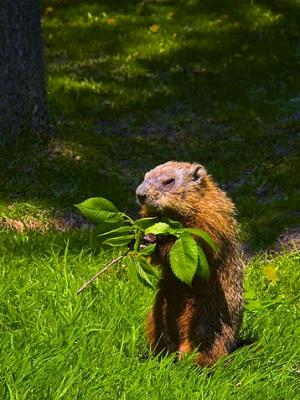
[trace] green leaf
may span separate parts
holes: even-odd
[[[202,230],[197,228],[183,228],[183,229],[184,232],[188,232],[195,235],[200,237],[210,245],[215,251],[217,250],[217,246],[215,242],[211,237],[211,236]]]
[[[111,246],[124,246],[128,244],[134,239],[134,235],[123,235],[121,236],[109,238],[104,241],[103,240],[103,244]]]
[[[134,259],[130,256],[128,256],[124,258],[124,261],[127,267],[127,269],[130,279],[135,283],[140,283],[139,274],[138,276],[137,269],[135,263],[135,259]]]
[[[102,222],[109,223],[115,223],[123,221],[122,215],[114,205],[114,204],[107,200],[103,198],[99,197],[95,197],[86,200],[81,203],[75,205],[85,217],[96,223]]]
[[[147,286],[151,287],[152,289],[154,288],[153,284],[150,279],[146,271],[147,267],[147,263],[142,259],[138,259],[136,263],[137,263],[137,270],[140,278],[143,283]]]
[[[145,234],[156,234],[154,235],[165,234],[170,233],[171,229],[169,225],[167,223],[161,222],[157,222],[159,223],[156,223],[145,230]]]
[[[101,197],[92,197],[78,204],[77,207],[79,206],[87,208],[100,210],[104,211],[108,211],[116,213],[120,212],[119,211],[115,205],[113,203],[106,199]]]
[[[160,272],[158,267],[155,267],[148,263],[146,259],[143,257],[142,257],[139,259],[142,267],[144,271],[150,275],[151,275],[157,278],[160,276]]]
[[[177,278],[191,287],[192,280],[195,274],[197,268],[198,260],[198,247],[197,243],[194,238],[190,234],[186,233],[182,233],[180,237],[176,241],[174,245],[173,245],[169,254],[170,259],[170,263],[172,270]]]
[[[199,260],[196,273],[200,275],[203,278],[207,280],[209,280],[208,279],[210,275],[210,270],[208,262],[205,254],[202,248],[198,245],[197,247],[198,249],[198,256]]]
[[[144,248],[139,251],[139,254],[143,256],[148,256],[152,254],[155,250],[156,244],[152,244],[148,245]]]
[[[120,221],[122,222],[112,223],[102,222],[97,225],[94,230],[94,232],[96,235],[100,235],[107,232],[114,230],[122,226],[124,226],[124,221]]]
[[[153,285],[147,274],[143,269],[141,265],[140,260],[134,258],[130,256],[129,256],[125,258],[125,261],[127,265],[128,272],[130,277],[134,283],[137,283],[153,288]]]
[[[260,300],[256,299],[252,299],[254,300],[249,300],[245,302],[245,306],[244,306],[247,311],[257,311],[263,307],[263,306]]]
[[[118,234],[124,234],[125,236],[126,232],[128,234],[132,233],[133,235],[133,231],[132,226],[121,226],[121,227],[105,232],[97,236],[104,238],[107,236],[121,236]]]
[[[161,221],[168,224],[170,227],[175,229],[178,228],[183,228],[183,225],[178,221],[176,221],[165,216],[161,218]]]
[[[135,238],[134,249],[135,251],[139,251],[140,245],[142,238],[142,230],[140,228],[136,228],[138,229],[135,229]]]
[[[252,300],[256,298],[257,297],[256,290],[255,292],[254,288],[249,288],[249,289],[245,291],[244,298],[246,300]]]
[[[135,221],[133,225],[135,225],[142,229],[145,229],[153,225],[157,220],[157,218],[155,217],[148,217],[146,218],[142,218]]]

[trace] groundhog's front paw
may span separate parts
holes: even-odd
[[[144,235],[142,241],[140,245],[140,249],[141,249],[145,248],[151,244],[153,244],[157,242],[157,239],[155,235],[153,234],[146,234],[148,235]]]

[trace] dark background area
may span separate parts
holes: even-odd
[[[156,165],[171,159],[201,162],[236,202],[243,239],[256,249],[269,248],[285,229],[299,227],[299,211],[300,53],[300,10],[298,1],[123,1],[65,1],[42,1],[42,19],[49,105],[55,133],[49,140],[32,139],[26,135],[15,145],[2,146],[0,177],[1,214],[8,220],[21,220],[30,227],[52,226],[58,217],[63,219],[62,223],[80,225],[72,205],[90,196],[102,196],[110,199],[122,210],[137,215],[134,191],[145,172]]]

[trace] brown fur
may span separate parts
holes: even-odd
[[[193,279],[192,288],[179,281],[172,272],[169,265],[168,254],[174,241],[172,237],[159,240],[153,262],[162,265],[162,275],[154,305],[148,317],[146,326],[147,336],[152,350],[157,354],[164,351],[177,351],[180,357],[184,353],[198,350],[197,361],[198,365],[211,365],[220,357],[227,354],[235,348],[237,343],[237,335],[241,321],[243,306],[243,266],[240,256],[237,227],[235,219],[235,208],[231,200],[217,186],[201,165],[177,162],[168,162],[147,173],[143,182],[137,190],[137,195],[145,195],[141,212],[141,216],[166,215],[180,221],[187,227],[198,227],[209,233],[219,247],[215,255],[204,242],[200,242],[207,255],[211,271],[208,281],[197,276]],[[170,178],[175,178],[175,183],[167,183]]]

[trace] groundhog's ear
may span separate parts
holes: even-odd
[[[206,169],[200,164],[198,164],[192,166],[190,171],[191,175],[191,180],[195,182],[199,182],[200,183],[203,178],[203,177],[207,175]]]

